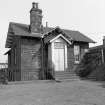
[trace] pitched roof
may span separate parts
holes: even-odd
[[[70,42],[73,43],[70,41],[73,41],[72,37],[71,37],[66,34],[65,33],[63,30],[58,27],[54,28],[56,29],[51,30],[51,31],[44,34],[44,43],[48,43],[55,38],[61,34],[64,35],[62,36],[66,38],[64,39],[66,39]]]
[[[85,42],[94,43],[94,41],[83,34],[78,31],[75,31],[63,29],[63,30],[70,38],[71,36],[74,41],[80,41]]]
[[[7,36],[6,45],[5,46],[6,48],[10,48],[12,43],[13,37],[17,35],[18,36],[23,36],[34,37],[38,37],[38,38],[42,37],[42,34],[38,33],[30,33],[29,28],[30,28],[29,25],[17,23],[10,22],[8,31]]]
[[[10,48],[12,41],[14,35],[22,36],[35,37],[41,38],[43,35],[40,33],[30,33],[30,29],[29,25],[17,23],[10,22],[7,36],[6,44],[6,48]],[[63,29],[62,30],[68,37],[73,39],[73,41],[79,41],[91,43],[94,43],[94,41],[81,33],[79,31],[75,31]],[[47,33],[55,29],[51,27],[43,27],[43,34]]]
[[[14,32],[14,35],[27,36],[40,37],[43,35],[39,33],[30,33],[29,28],[30,28],[29,25],[16,23],[11,22],[9,26],[11,27],[9,27],[10,29],[9,30],[11,34],[11,30],[13,34]],[[9,32],[8,31],[8,33],[9,33]]]

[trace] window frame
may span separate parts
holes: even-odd
[[[74,62],[75,64],[79,64],[80,60],[80,46],[78,45],[74,45]],[[77,48],[76,49],[76,47],[77,47]]]

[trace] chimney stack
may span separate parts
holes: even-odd
[[[32,7],[30,11],[30,29],[31,33],[41,33],[42,19],[42,10],[38,8],[38,3],[33,2],[32,5]]]

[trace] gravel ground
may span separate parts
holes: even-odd
[[[12,84],[14,83],[7,85],[0,85],[0,105],[105,105],[105,87],[104,89],[101,85],[104,83],[89,82],[89,81],[76,80],[74,81],[56,82],[51,81],[47,82],[43,81],[35,82],[35,81],[28,83],[24,83]]]

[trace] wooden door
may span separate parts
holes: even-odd
[[[54,44],[54,57],[53,55],[54,59],[54,65],[55,63],[54,67],[55,65],[55,71],[64,71],[65,67],[65,48],[63,43],[57,43],[59,42],[55,43]]]

